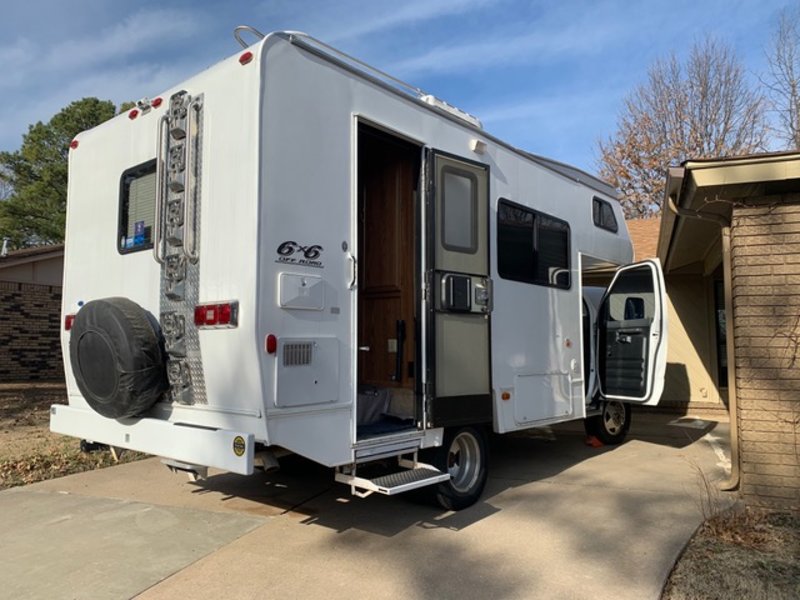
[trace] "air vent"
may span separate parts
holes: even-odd
[[[312,356],[313,342],[305,342],[301,343],[289,343],[284,345],[283,350],[283,367],[289,367],[310,365],[312,362]]]

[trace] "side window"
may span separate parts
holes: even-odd
[[[123,254],[153,248],[152,233],[155,215],[156,175],[156,161],[152,160],[127,170],[121,176],[120,187],[118,239],[118,251]]]
[[[498,246],[498,271],[501,278],[564,289],[571,287],[570,264],[570,229],[566,222],[556,218],[501,199],[498,208],[497,242]]]
[[[610,203],[597,197],[593,197],[593,223],[598,227],[614,233],[618,233],[618,224],[612,207]]]
[[[608,317],[613,321],[624,321],[646,319],[653,319],[655,314],[655,296],[653,288],[651,272],[648,267],[640,267],[625,272],[615,283],[608,297],[607,304]]]
[[[441,170],[443,178],[441,232],[443,246],[449,250],[473,254],[477,251],[478,242],[477,235],[477,181],[473,174],[448,167]]]

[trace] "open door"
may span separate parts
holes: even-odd
[[[490,422],[492,418],[490,367],[490,315],[492,307],[492,289],[489,277],[488,206],[488,166],[435,152],[429,152],[426,168],[428,183],[426,200],[424,269],[427,293],[423,296],[426,338],[424,394],[427,425],[437,427]]]
[[[657,404],[663,391],[666,366],[667,337],[666,332],[666,296],[662,270],[658,261],[649,260],[625,266],[618,270],[602,301],[598,317],[598,368],[601,394],[605,399],[653,405]]]

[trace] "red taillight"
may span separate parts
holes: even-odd
[[[194,321],[197,327],[210,328],[233,328],[238,326],[238,302],[230,302],[229,303],[209,304],[195,306]]]
[[[163,103],[163,99],[160,97],[156,97],[156,98],[152,100],[151,105],[153,108],[157,108]]]
[[[76,315],[74,314],[70,314],[65,316],[64,321],[64,325],[65,331],[70,331],[73,325]]]
[[[129,119],[133,120],[134,119],[139,115],[139,113],[138,109],[133,109],[129,111],[128,115]]]
[[[267,353],[271,354],[275,354],[277,350],[277,338],[274,334],[270,334],[266,336],[265,343],[265,349]]]
[[[240,55],[239,60],[240,64],[245,65],[249,63],[253,60],[253,53],[249,51],[247,51]]]
[[[73,139],[70,143],[70,147],[71,149],[75,149],[78,147],[79,143],[80,142],[76,139]]]

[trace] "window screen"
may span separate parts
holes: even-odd
[[[570,264],[570,231],[567,222],[502,199],[498,208],[498,271],[501,278],[541,285],[566,289],[571,287]]]
[[[119,230],[118,228],[118,248],[121,253],[127,253],[152,248],[152,232],[155,214],[156,176],[156,161],[152,160],[124,172],[121,178]]]
[[[614,213],[613,208],[609,202],[596,197],[593,197],[593,222],[598,227],[615,233],[618,232],[618,225]]]
[[[441,217],[442,239],[442,245],[449,250],[474,254],[477,250],[477,180],[472,174],[445,167],[442,171],[442,213]]]

